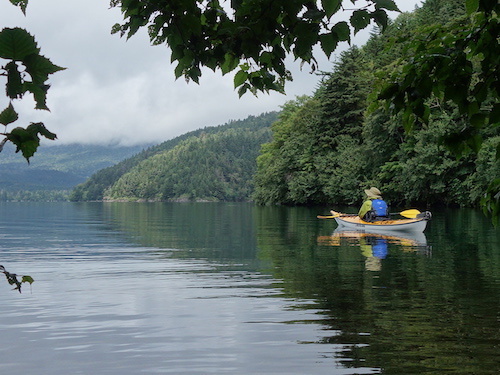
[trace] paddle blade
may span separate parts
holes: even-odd
[[[419,210],[415,209],[411,209],[407,210],[400,212],[400,215],[404,217],[413,219],[417,217],[417,215],[421,214],[421,212]]]
[[[322,219],[329,219],[337,217],[339,215],[327,215],[329,216],[323,215],[318,215],[317,218]]]

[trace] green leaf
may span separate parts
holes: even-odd
[[[397,6],[393,0],[374,0],[375,5],[376,9],[386,9],[390,11],[395,11],[400,12],[399,8]]]
[[[57,135],[53,133],[48,130],[43,123],[31,123],[27,128],[27,130],[35,134],[39,134],[43,136],[48,139],[53,140],[57,139]]]
[[[14,99],[22,97],[25,91],[22,80],[21,73],[19,72],[17,64],[13,61],[12,61],[5,65],[5,69],[7,72],[7,76],[6,93],[9,98]]]
[[[239,59],[235,55],[230,53],[226,53],[224,57],[224,62],[222,63],[221,68],[222,74],[226,74],[231,71],[235,69],[238,65],[239,63]]]
[[[467,144],[475,153],[479,152],[483,143],[483,138],[478,133],[467,139]]]
[[[26,70],[32,78],[34,84],[43,84],[47,80],[49,75],[65,69],[54,64],[47,58],[43,56],[35,54],[33,54],[26,57],[23,61],[24,65],[26,66]]]
[[[25,129],[21,127],[14,128],[10,133],[6,134],[8,140],[9,140],[16,145],[16,152],[22,151],[21,152],[29,163],[29,158],[33,156],[37,149],[40,143],[39,134],[49,139],[53,140],[57,138],[55,134],[47,130],[43,123],[32,123]]]
[[[328,18],[329,18],[339,10],[341,6],[341,0],[321,0],[322,5],[325,12]]]
[[[17,61],[21,61],[31,54],[39,54],[39,49],[35,41],[34,37],[25,30],[20,28],[4,28],[0,33],[0,57]]]
[[[21,282],[23,283],[25,282],[29,282],[27,283],[31,284],[35,281],[34,280],[31,276],[27,275],[24,275],[22,278]]]
[[[333,32],[329,33],[320,35],[320,41],[321,47],[326,56],[330,57],[332,52],[335,50],[338,44],[339,40],[337,33]]]
[[[351,31],[349,26],[347,22],[343,21],[341,21],[334,25],[332,29],[332,34],[334,31],[337,35],[339,41],[346,41],[350,42],[350,33]]]
[[[16,152],[21,151],[22,154],[26,159],[29,163],[29,158],[33,156],[37,149],[39,145],[39,138],[35,136],[23,128],[17,127],[12,130],[9,134],[6,134],[7,138],[16,146]]]
[[[235,75],[234,80],[234,86],[235,88],[240,86],[246,81],[248,77],[248,73],[247,72],[243,70],[239,70]]]
[[[238,90],[238,94],[240,98],[250,89],[250,85],[248,83],[244,83]]]
[[[35,109],[48,110],[50,110],[49,109],[46,104],[47,89],[51,86],[47,85],[41,85],[30,83],[25,83],[24,85],[25,89],[33,94],[34,99],[36,103]]]
[[[16,121],[18,119],[18,115],[13,106],[11,102],[8,107],[0,113],[0,124],[5,125],[5,126]]]
[[[315,21],[319,21],[323,18],[325,14],[323,11],[316,9],[310,9],[303,14],[303,18],[308,19]]]
[[[185,70],[185,66],[179,59],[179,61],[174,71],[175,77],[176,79],[183,75]]]
[[[118,33],[122,36],[124,35],[124,32],[122,26],[119,24],[117,23],[113,25],[111,29],[111,33],[112,35]]]
[[[469,15],[477,11],[479,6],[479,0],[466,0],[465,3],[467,14],[469,14]]]
[[[388,23],[388,17],[387,13],[383,10],[382,9],[378,9],[371,13],[371,17],[374,19],[378,26],[382,28],[382,30],[386,30]]]
[[[267,65],[271,65],[273,57],[273,55],[271,52],[267,52],[267,51],[261,54],[259,59],[262,64]]]
[[[20,7],[24,15],[25,14],[26,16],[26,9],[28,4],[28,0],[10,0],[10,1],[13,5],[18,6]]]
[[[185,78],[186,77],[192,80],[193,82],[198,83],[199,83],[199,78],[201,75],[201,71],[197,66],[193,66],[189,68],[185,74]]]
[[[350,19],[350,23],[354,28],[354,32],[355,34],[359,31],[365,28],[369,25],[371,17],[367,10],[357,10],[355,11],[354,11]]]
[[[313,46],[318,42],[319,36],[319,30],[316,24],[309,23],[305,22],[299,22],[295,27],[294,32],[296,36],[294,52],[295,57],[299,58],[305,61],[309,61],[312,57],[312,50]]]
[[[407,107],[403,113],[402,118],[402,120],[403,126],[406,132],[409,132],[413,130],[415,123],[415,115],[413,112],[411,107]]]
[[[391,83],[384,87],[380,93],[378,97],[379,100],[385,100],[390,99],[398,93],[400,88],[398,84],[396,83]]]

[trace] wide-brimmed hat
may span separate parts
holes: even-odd
[[[365,194],[369,197],[367,198],[381,198],[381,192],[375,187],[371,187],[370,189],[364,190]]]

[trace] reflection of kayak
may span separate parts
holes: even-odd
[[[427,240],[425,234],[422,232],[416,232],[412,231],[406,232],[387,232],[379,231],[381,232],[371,233],[366,231],[352,230],[346,230],[343,228],[337,228],[330,237],[331,239],[340,238],[357,239],[366,238],[375,236],[378,238],[386,239],[388,243],[392,243],[404,246],[415,247],[421,247],[427,245]]]
[[[362,230],[380,233],[381,232],[394,231],[417,232],[422,232],[425,230],[429,217],[426,215],[421,215],[423,216],[409,219],[402,219],[386,220],[371,222],[364,221],[356,215],[348,215],[332,212],[334,218],[341,229],[347,229]]]
[[[369,256],[364,253],[367,247],[366,245],[370,245],[367,254],[375,255],[375,253],[380,254],[375,251],[376,245],[381,243],[392,244],[400,247],[405,251],[415,251],[430,254],[430,248],[427,244],[426,236],[423,232],[409,231],[386,231],[370,232],[363,230],[359,230],[347,229],[343,227],[339,227],[329,236],[318,236],[317,241],[319,245],[332,246],[339,246],[344,245],[361,247],[365,256]]]

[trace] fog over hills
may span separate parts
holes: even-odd
[[[8,143],[0,154],[0,190],[14,191],[25,190],[64,190],[71,189],[78,184],[84,181],[96,171],[114,164],[141,151],[148,146],[108,146],[75,144],[71,145],[42,145],[28,163],[20,153],[15,153],[15,148],[12,144]]]

